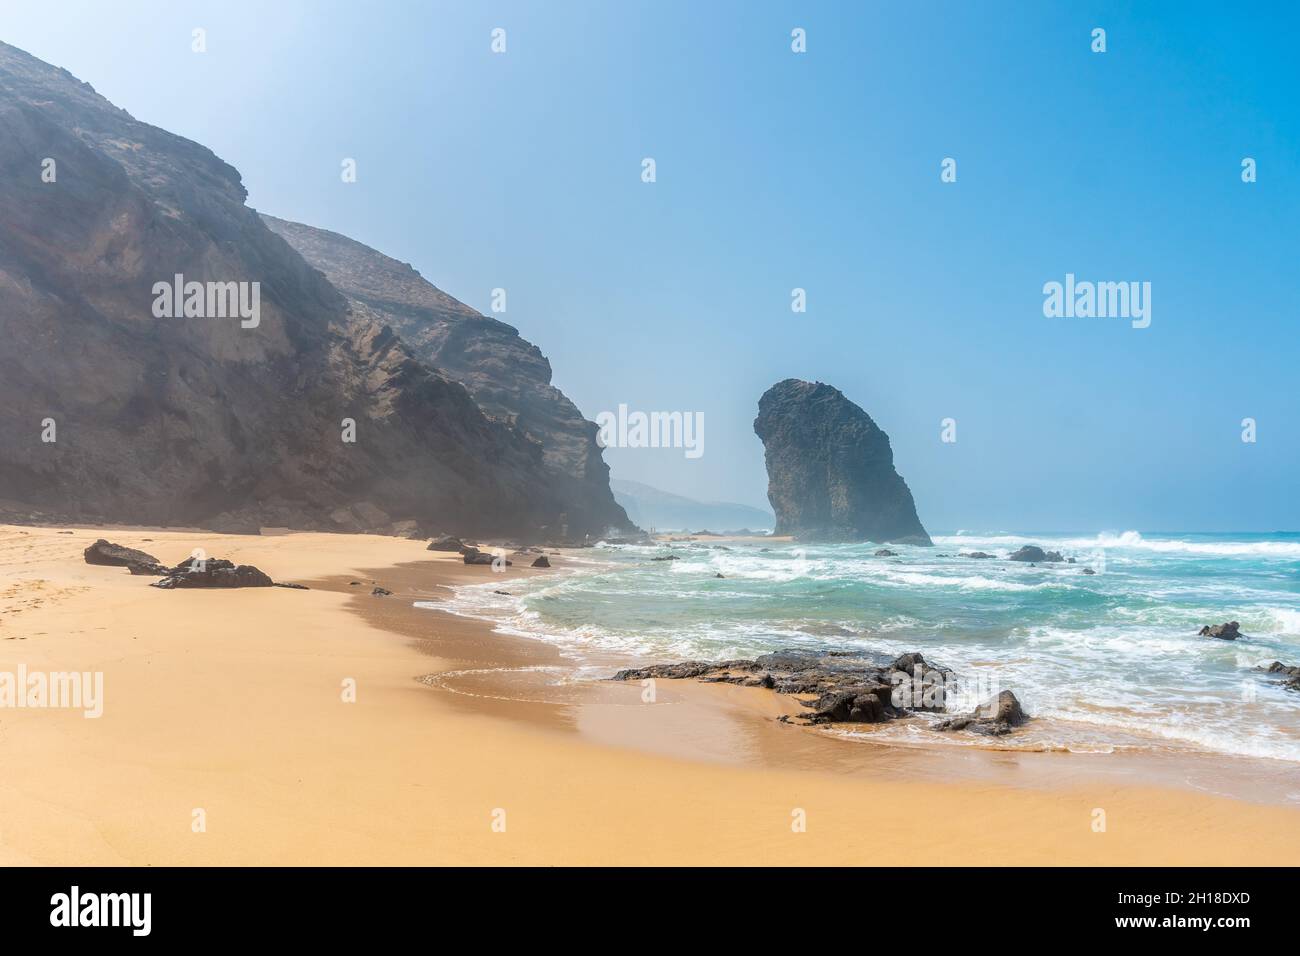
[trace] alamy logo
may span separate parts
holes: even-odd
[[[149,936],[151,929],[151,893],[82,893],[77,885],[73,885],[68,893],[56,893],[50,899],[51,906],[50,925],[56,927],[130,927],[134,936]]]
[[[598,427],[597,443],[602,447],[629,448],[684,448],[686,459],[697,459],[703,455],[703,435],[704,425],[702,412],[629,412],[627,404],[619,404],[617,413],[604,411],[595,416]]]
[[[1067,273],[1064,283],[1049,281],[1041,288],[1044,295],[1043,314],[1047,317],[1072,317],[1131,318],[1132,328],[1145,329],[1151,324],[1151,282],[1108,282],[1076,281],[1074,273]]]
[[[183,274],[176,274],[172,282],[160,281],[152,286],[153,299],[152,314],[157,318],[240,318],[243,329],[256,328],[260,323],[260,282],[212,281],[205,282],[185,281]]]
[[[103,672],[58,672],[28,671],[25,664],[19,664],[16,672],[0,671],[0,708],[31,709],[80,709],[86,719],[97,719],[103,714]]]

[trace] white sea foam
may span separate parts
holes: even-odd
[[[1257,670],[1274,660],[1300,664],[1300,597],[1290,559],[1300,555],[1300,542],[1219,536],[1144,537],[1136,532],[1090,536],[964,533],[936,539],[937,549],[895,546],[899,557],[875,557],[875,546],[829,545],[712,548],[674,545],[677,562],[649,562],[669,551],[662,546],[583,551],[579,570],[512,580],[504,596],[497,581],[457,588],[452,598],[429,606],[491,621],[502,631],[552,642],[580,661],[609,661],[612,655],[648,661],[750,657],[783,646],[857,648],[886,656],[917,649],[966,678],[981,675],[1015,691],[1030,713],[1082,728],[1063,737],[1062,748],[1099,751],[1131,744],[1118,735],[1239,754],[1300,761],[1300,719],[1295,695]],[[947,547],[1003,553],[1027,543],[1061,551],[1085,564],[1099,548],[1108,556],[1103,573],[1085,577],[1080,566],[980,562],[939,554]],[[1203,624],[1240,619],[1245,637],[1237,642],[1212,641],[1197,634]],[[1057,746],[1026,733],[1026,747]]]
[[[1280,634],[1300,636],[1300,608],[1268,608],[1265,613],[1275,625],[1274,630]]]
[[[938,536],[933,539],[936,545],[978,549],[1002,548],[1013,550],[1027,544],[1037,544],[1045,548],[1090,551],[1098,549],[1223,557],[1268,557],[1300,559],[1300,541],[1197,541],[1180,538],[1148,538],[1133,529],[1120,533],[1104,532],[1092,537],[1059,537],[1048,535],[998,535],[981,537],[963,533],[951,536]]]

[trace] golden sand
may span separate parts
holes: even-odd
[[[1300,861],[1300,810],[1225,798],[1126,773],[1096,773],[1098,756],[925,753],[840,741],[774,720],[791,702],[762,691],[662,682],[654,705],[641,704],[639,686],[608,683],[575,688],[546,679],[564,661],[549,645],[495,634],[480,623],[410,606],[413,599],[437,600],[447,582],[552,573],[516,568],[504,576],[423,550],[423,542],[371,536],[302,534],[250,537],[167,531],[0,527],[0,670],[103,672],[103,716],[58,709],[0,709],[0,864],[864,864],[1294,864]],[[278,581],[311,583],[312,590],[161,591],[123,569],[85,565],[81,550],[98,536],[146,550],[171,564],[201,546],[209,555],[257,565]],[[397,593],[371,597],[372,580]],[[1105,811],[1105,832],[1094,830],[1097,810]]]

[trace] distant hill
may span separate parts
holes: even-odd
[[[624,509],[631,520],[642,528],[661,530],[701,530],[724,531],[744,529],[758,530],[774,528],[775,520],[773,512],[736,503],[726,502],[703,502],[667,492],[635,481],[611,479],[610,484],[615,499]]]

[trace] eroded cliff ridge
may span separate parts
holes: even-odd
[[[23,509],[88,519],[250,531],[262,525],[331,530],[382,530],[397,523],[476,534],[556,534],[568,504],[545,477],[543,446],[521,429],[485,414],[463,385],[434,370],[374,315],[361,313],[248,206],[238,172],[201,145],[137,121],[68,73],[0,43],[0,510],[19,517]],[[256,320],[213,309],[212,288],[256,292]],[[156,289],[172,282],[208,290],[176,312]]]
[[[754,429],[764,445],[769,484],[768,496],[776,516],[775,533],[807,540],[892,542],[932,544],[918,518],[911,492],[894,467],[892,451],[888,437],[863,410],[830,385],[788,379],[774,385],[761,397]]]
[[[626,531],[634,527],[610,490],[608,467],[596,439],[597,429],[553,383],[550,362],[535,345],[522,338],[514,327],[482,314],[435,287],[410,266],[338,233],[264,215],[267,226],[282,236],[348,298],[354,313],[392,327],[418,358],[465,387],[489,416],[514,425],[541,444],[546,481],[563,506],[568,537],[599,536],[609,530]]]

